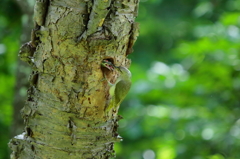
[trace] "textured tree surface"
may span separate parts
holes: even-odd
[[[84,159],[91,158],[108,158],[112,157],[114,153],[113,146],[114,142],[119,141],[117,130],[119,118],[116,111],[106,109],[110,99],[108,83],[103,78],[103,70],[106,73],[108,78],[114,81],[118,75],[116,73],[108,71],[101,67],[101,63],[103,59],[108,59],[116,65],[128,66],[130,63],[126,56],[132,51],[132,47],[136,39],[137,31],[137,25],[134,21],[137,14],[138,4],[138,0],[96,0],[92,1],[76,0],[57,0],[53,1],[41,0],[37,0],[34,10],[34,16],[35,26],[32,32],[32,41],[24,45],[21,50],[19,55],[22,60],[30,64],[33,70],[30,79],[31,86],[28,91],[28,97],[25,105],[21,112],[25,123],[25,132],[17,136],[10,141],[9,145],[12,150],[11,158],[19,158],[23,159],[38,158],[72,158]]]

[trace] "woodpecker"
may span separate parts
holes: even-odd
[[[109,81],[108,80],[103,72],[104,76],[110,86],[109,92],[111,99],[108,106],[107,105],[107,110],[109,110],[113,108],[116,110],[119,106],[127,94],[130,89],[131,85],[131,73],[126,67],[120,66],[116,66],[111,62],[108,60],[103,60],[101,64],[104,67],[111,71],[117,70],[118,76],[115,83],[114,84]]]

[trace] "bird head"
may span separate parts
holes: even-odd
[[[102,61],[101,65],[109,70],[113,71],[116,66],[111,62],[110,61],[105,59],[105,60]]]
[[[116,66],[110,61],[105,59],[105,60],[102,61],[101,65],[111,71],[112,71],[116,70],[120,75],[121,80],[123,78],[129,78],[131,77],[131,73],[126,67],[120,66]]]

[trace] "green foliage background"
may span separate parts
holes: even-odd
[[[14,90],[15,78],[15,74],[17,55],[19,47],[19,42],[21,30],[21,13],[19,8],[15,2],[8,0],[1,0],[0,5],[0,63],[0,159],[9,159],[9,151],[7,145],[9,141],[10,137],[10,133],[9,128],[11,124],[13,110],[12,105]]]
[[[140,35],[135,46],[134,53],[129,56],[132,60],[131,68],[133,85],[126,99],[121,106],[120,113],[124,118],[120,123],[119,133],[125,139],[120,143],[115,144],[117,159],[240,159],[240,133],[240,61],[239,57],[240,43],[240,0],[142,0],[140,4],[139,15],[137,20],[140,24]],[[15,80],[14,70],[18,67],[16,62],[21,32],[21,24],[24,17],[15,3],[10,0],[1,0],[0,21],[0,143],[0,159],[9,159],[7,145],[12,117],[12,105]]]

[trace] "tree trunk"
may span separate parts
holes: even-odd
[[[34,13],[35,27],[32,34],[32,41],[24,45],[20,51],[22,59],[30,64],[33,70],[30,81],[31,86],[28,91],[28,97],[25,105],[21,112],[25,123],[25,133],[15,137],[10,141],[9,145],[12,150],[11,158],[19,158],[23,159],[36,158],[70,158],[79,158],[83,159],[92,158],[104,159],[112,157],[114,153],[113,144],[120,139],[117,132],[118,122],[119,118],[116,111],[112,109],[105,109],[110,100],[108,83],[103,78],[103,70],[100,65],[104,59],[108,59],[116,65],[128,66],[130,62],[126,57],[131,51],[137,35],[137,26],[134,21],[137,14],[138,4],[138,0],[111,0],[96,0],[92,1],[78,0],[58,1],[37,0]],[[108,71],[106,73],[108,77],[113,79],[118,75]]]

